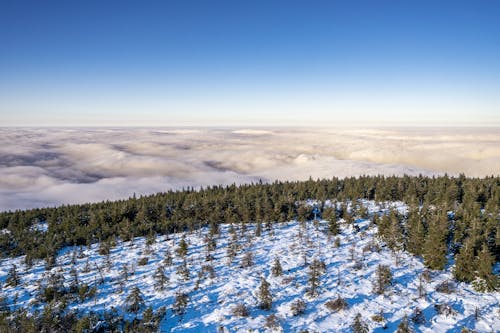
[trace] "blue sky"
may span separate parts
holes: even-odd
[[[0,125],[27,126],[141,126],[318,125],[322,126],[395,125],[500,125],[500,1],[160,1],[6,1],[0,2]]]

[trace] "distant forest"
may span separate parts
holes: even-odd
[[[25,263],[30,266],[34,260],[45,260],[48,265],[54,262],[58,251],[66,246],[86,246],[99,242],[101,247],[112,247],[118,239],[126,241],[139,236],[153,238],[159,235],[191,230],[206,226],[215,227],[222,223],[242,224],[249,223],[268,224],[293,220],[305,221],[317,218],[322,218],[331,222],[331,232],[336,233],[336,223],[340,218],[352,224],[357,218],[369,218],[378,226],[380,238],[393,250],[405,250],[422,257],[427,267],[434,269],[444,269],[448,253],[453,253],[455,260],[455,278],[460,281],[471,282],[480,277],[483,290],[494,290],[498,288],[498,277],[492,273],[492,266],[500,260],[500,177],[468,178],[464,176],[450,177],[445,175],[440,177],[408,176],[399,177],[367,176],[341,179],[337,178],[294,182],[281,182],[209,187],[200,189],[190,188],[117,201],[55,207],[0,213],[0,258],[26,255]],[[359,199],[374,200],[378,202],[393,201],[404,201],[408,206],[408,213],[403,215],[394,210],[387,214],[368,216],[362,205],[356,205]],[[350,210],[345,203],[351,201]],[[325,204],[329,201],[340,205]]]

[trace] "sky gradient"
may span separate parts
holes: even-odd
[[[239,125],[292,126],[296,125],[347,126],[391,125],[418,126],[500,126],[500,2],[493,1],[297,1],[282,1],[1,1],[0,9],[0,126],[228,126]]]

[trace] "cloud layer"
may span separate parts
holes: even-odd
[[[500,129],[368,129],[364,130],[344,129],[114,129],[29,129],[5,128],[0,130],[0,210],[6,210],[55,205],[63,203],[79,203],[121,198],[190,186],[202,186],[256,181],[291,180],[353,176],[365,174],[419,174],[464,173],[470,176],[498,175],[500,168]]]

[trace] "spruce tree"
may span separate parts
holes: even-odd
[[[275,257],[273,265],[271,269],[272,275],[276,277],[279,276],[283,275],[281,274],[283,273],[281,264],[278,257]]]
[[[186,241],[184,236],[183,236],[179,243],[178,248],[177,246],[176,253],[182,258],[183,258],[187,255],[188,251],[188,245]]]
[[[499,281],[499,277],[492,273],[492,268],[495,261],[494,256],[490,253],[489,249],[486,243],[484,243],[480,252],[477,257],[476,263],[477,269],[477,277],[473,284],[475,289],[482,292],[488,292],[495,291],[498,287]]]
[[[9,270],[6,280],[6,285],[9,286],[15,287],[19,285],[20,283],[20,279],[19,275],[17,271],[17,267],[14,263],[11,268]]]
[[[128,295],[126,299],[127,311],[129,311],[135,313],[139,312],[139,311],[144,304],[144,300],[142,294],[137,286],[131,290],[131,291],[129,295]]]
[[[364,321],[360,313],[357,313],[351,325],[351,330],[352,328],[353,333],[367,333],[369,332],[368,325]]]
[[[156,270],[154,274],[155,288],[156,289],[161,291],[165,289],[165,286],[168,282],[168,277],[166,276],[164,268],[160,265]]]
[[[464,245],[461,249],[459,253],[455,257],[455,267],[453,273],[456,280],[469,283],[473,281],[475,276],[476,267],[476,259],[475,261],[473,242],[469,239],[467,239]]]
[[[189,300],[189,295],[183,292],[177,292],[175,298],[173,306],[173,310],[176,314],[180,315],[184,314]]]
[[[423,252],[424,264],[431,269],[440,270],[444,269],[446,262],[448,228],[447,217],[444,212],[430,219],[427,234],[425,238]]]
[[[259,302],[259,307],[264,310],[270,310],[272,306],[272,296],[270,292],[270,285],[263,276],[262,278],[261,276],[261,282],[258,293]]]
[[[384,294],[385,290],[391,285],[392,281],[392,274],[390,270],[389,266],[383,265],[378,265],[376,272],[375,280],[373,285],[374,287],[374,292],[378,294]]]
[[[406,247],[408,251],[415,255],[422,255],[424,241],[425,239],[425,227],[423,223],[422,218],[418,212],[418,208],[414,207],[415,208],[410,209],[409,216],[406,225],[406,229],[407,234],[406,241]]]

